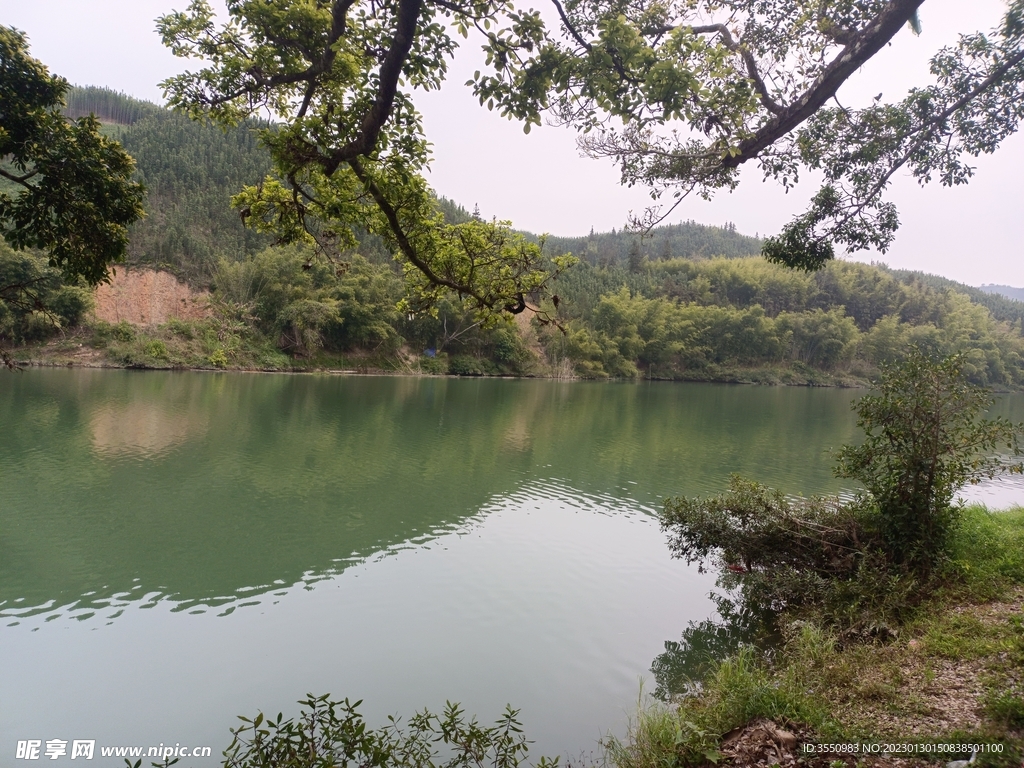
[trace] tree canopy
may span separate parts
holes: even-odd
[[[475,78],[475,91],[514,117],[536,122],[544,109],[585,132],[580,144],[591,156],[612,158],[620,167],[624,184],[648,184],[657,196],[667,192],[677,200],[693,192],[705,197],[738,184],[737,168],[754,160],[765,174],[788,188],[806,171],[818,171],[825,178],[809,209],[764,243],[764,256],[787,265],[813,270],[834,256],[834,244],[853,251],[873,247],[885,251],[899,225],[896,208],[883,197],[894,173],[904,168],[923,183],[935,178],[947,185],[967,183],[972,173],[968,158],[993,151],[1016,128],[1024,111],[1021,89],[1024,82],[1024,3],[1013,1],[1001,27],[990,34],[968,33],[930,59],[934,82],[913,89],[903,100],[885,104],[880,95],[863,110],[829,105],[844,82],[907,25],[919,33],[918,10],[924,0],[833,0],[826,2],[743,0],[694,0],[690,2],[574,0],[563,7],[555,0],[565,33],[557,39],[541,29],[493,34],[486,45],[496,73]],[[636,223],[645,226],[660,216],[657,208]]]
[[[354,226],[384,238],[404,259],[406,279],[412,288],[406,310],[432,309],[445,293],[455,293],[484,317],[524,311],[529,294],[544,290],[550,281],[574,261],[571,257],[544,258],[541,246],[511,231],[506,223],[472,220],[459,224],[447,223],[421,175],[429,155],[419,116],[406,89],[439,88],[446,69],[446,57],[456,49],[447,16],[467,22],[476,13],[470,4],[454,10],[416,0],[393,2],[232,2],[227,25],[217,30],[211,6],[203,0],[195,0],[186,12],[167,15],[157,23],[164,39],[177,55],[206,57],[211,66],[165,82],[171,104],[228,125],[267,109],[282,121],[262,133],[277,172],[258,186],[244,188],[234,201],[244,218],[259,230],[274,231],[282,242],[308,241],[328,256],[339,255],[355,244]],[[488,4],[486,12],[493,15],[500,9]]]
[[[536,9],[517,9],[510,0],[244,0],[228,3],[228,23],[218,26],[207,0],[194,0],[186,11],[166,15],[157,22],[164,41],[177,55],[206,59],[206,67],[164,82],[172,106],[228,124],[268,111],[281,123],[263,135],[274,157],[276,176],[237,197],[243,216],[287,240],[312,239],[326,252],[350,242],[352,223],[384,237],[399,251],[427,304],[448,290],[470,298],[478,310],[522,310],[524,293],[541,290],[568,262],[549,263],[498,224],[447,225],[437,215],[421,175],[430,155],[413,92],[440,88],[459,36],[480,35],[488,66],[469,82],[481,103],[523,123],[527,131],[545,115],[580,129],[583,150],[618,163],[624,184],[647,184],[655,197],[707,196],[738,183],[738,167],[751,160],[788,188],[806,171],[821,171],[825,181],[808,209],[762,246],[768,259],[811,270],[833,257],[836,245],[851,250],[888,247],[899,224],[897,210],[883,196],[893,174],[904,167],[921,181],[962,184],[971,178],[970,157],[993,151],[1017,126],[1024,109],[1024,0],[1013,0],[1001,27],[990,34],[969,33],[931,59],[934,82],[912,90],[903,100],[855,109],[827,106],[843,83],[908,24],[919,31],[917,13],[924,0],[780,0],[690,0],[671,4],[660,0],[551,0],[559,21],[553,29]],[[641,229],[661,219],[663,208],[653,208],[632,223]]]
[[[48,254],[50,266],[61,269],[66,276],[79,277],[94,285],[106,278],[109,264],[122,260],[127,250],[129,225],[143,216],[143,187],[132,179],[135,164],[119,144],[100,135],[98,121],[89,115],[70,122],[61,112],[69,85],[62,77],[52,76],[39,61],[30,56],[24,34],[0,25],[0,188],[0,236],[15,249],[40,248]],[[4,291],[24,290],[27,286],[4,286]]]

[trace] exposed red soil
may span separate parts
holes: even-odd
[[[97,319],[111,323],[124,321],[137,325],[158,325],[173,319],[192,320],[201,319],[209,315],[209,292],[196,291],[169,273],[150,269],[129,269],[121,267],[117,269],[110,283],[101,285],[97,289],[95,297],[95,315]]]

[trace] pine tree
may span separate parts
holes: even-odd
[[[639,240],[634,240],[632,243],[628,252],[628,268],[631,273],[640,273],[645,267],[647,260],[647,256],[641,253]]]

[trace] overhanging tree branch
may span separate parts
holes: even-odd
[[[755,158],[764,150],[792,131],[818,111],[832,97],[851,75],[887,44],[892,38],[914,15],[925,0],[893,0],[881,13],[853,38],[800,97],[771,119],[752,136],[740,142],[734,153],[722,160],[724,168],[737,167],[748,160]]]
[[[768,111],[778,116],[784,115],[785,109],[772,98],[759,72],[757,63],[753,56],[747,48],[735,40],[725,24],[712,24],[691,27],[690,31],[695,34],[718,33],[728,49],[739,54],[743,60],[749,77],[753,83],[762,104]],[[675,27],[665,27],[663,31],[669,31]]]

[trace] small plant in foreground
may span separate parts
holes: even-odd
[[[481,726],[458,705],[448,702],[442,716],[425,711],[415,714],[404,726],[397,718],[389,717],[388,725],[375,729],[369,729],[357,709],[361,702],[333,701],[326,695],[318,697],[308,694],[299,717],[286,719],[280,713],[275,720],[259,714],[253,719],[241,717],[243,725],[232,731],[233,741],[225,752],[225,768],[338,768],[352,764],[367,768],[480,768],[485,765],[495,768],[516,768],[525,760],[529,744],[522,732],[517,710],[508,708],[493,726]],[[541,757],[536,768],[556,768],[558,761]]]

